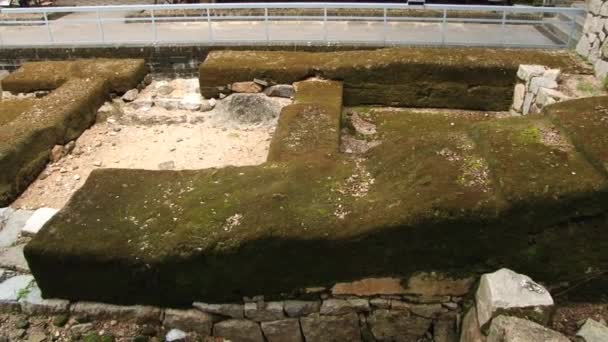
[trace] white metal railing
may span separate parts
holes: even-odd
[[[577,18],[585,15],[585,10],[577,8],[514,6],[454,5],[429,4],[422,6],[392,3],[225,3],[219,4],[137,5],[30,8],[7,8],[0,10],[0,47],[40,46],[197,44],[202,45],[233,44],[290,44],[295,43],[318,44],[419,45],[458,45],[481,46],[560,48],[571,47],[578,35]],[[126,18],[126,14],[138,13],[146,10],[146,15]],[[178,10],[193,12],[186,16],[172,14]],[[13,17],[26,14],[32,16],[29,20]],[[54,20],[53,16],[69,14]]]

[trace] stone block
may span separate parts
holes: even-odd
[[[261,327],[263,334],[268,342],[302,342],[303,338],[301,333],[300,324],[298,319],[287,319],[283,320],[274,321],[266,322],[262,322]]]
[[[482,333],[478,321],[476,308],[473,306],[468,310],[463,319],[461,327],[460,342],[486,342],[486,337]]]
[[[389,309],[391,304],[389,299],[381,298],[374,298],[370,300],[370,304],[372,308],[383,309]]]
[[[416,316],[412,316],[403,311],[381,310],[377,310],[368,316],[367,321],[374,338],[381,341],[417,341],[424,336],[431,326],[431,320]]]
[[[361,335],[359,325],[359,319],[356,313],[353,312],[348,314],[337,316],[324,316],[317,314],[313,314],[307,317],[300,318],[302,331],[307,342],[340,342],[344,341],[355,342],[361,341]]]
[[[536,95],[537,94],[539,89],[542,88],[556,89],[558,86],[557,82],[549,78],[541,77],[543,76],[539,76],[537,77],[533,77],[530,82],[528,89],[528,91]]]
[[[384,295],[395,295],[407,293],[405,289],[401,284],[401,279],[395,278],[368,278],[348,283],[338,283],[333,286],[331,291],[334,296],[343,295],[365,296]]]
[[[552,89],[544,88],[540,88],[537,95],[535,103],[542,107],[546,105],[550,104],[551,100],[554,100],[553,103],[557,100],[561,101],[568,98],[566,95],[559,91]]]
[[[605,2],[601,5],[599,13],[601,17],[608,17],[608,3]]]
[[[240,93],[257,93],[261,92],[263,88],[258,84],[254,82],[250,81],[246,81],[244,82],[238,82],[232,83],[231,88],[230,88],[233,92]]]
[[[600,13],[601,8],[603,4],[603,1],[601,0],[590,0],[587,2],[587,6],[589,13],[596,15],[599,15]]]
[[[602,59],[599,59],[595,61],[594,65],[594,69],[596,77],[602,79],[608,76],[608,62]]]
[[[525,115],[529,114],[530,112],[530,110],[535,98],[535,96],[534,94],[530,92],[526,92],[522,108],[522,114]]]
[[[18,300],[21,307],[21,311],[30,315],[51,315],[64,314],[69,311],[69,301],[60,299],[43,299],[41,295],[41,291],[35,283],[32,283],[23,296]]]
[[[211,304],[199,302],[195,302],[191,305],[197,309],[207,313],[214,314],[234,318],[244,318],[244,308],[242,304]]]
[[[288,317],[298,317],[305,316],[310,314],[319,312],[321,305],[321,301],[306,301],[292,300],[288,300],[284,302],[284,310]]]
[[[548,291],[542,286],[533,281],[530,277],[520,274],[508,269],[504,268],[495,272],[482,275],[479,287],[476,293],[476,306],[479,324],[484,330],[493,317],[505,313],[526,317],[541,323],[546,324],[549,318],[550,312],[554,303],[552,298]]]
[[[352,312],[354,312],[354,308],[349,301],[341,299],[328,299],[323,301],[319,312],[323,315],[340,315]]]
[[[493,319],[488,333],[487,342],[509,342],[532,341],[555,342],[569,342],[570,340],[565,336],[555,331],[549,329],[531,321],[515,317],[503,316],[502,315]]]
[[[283,302],[261,302],[257,303],[245,303],[244,308],[245,317],[258,322],[279,320],[284,318],[283,307],[284,306]]]
[[[132,320],[138,323],[156,323],[160,322],[161,314],[161,310],[158,308],[149,306],[135,305],[130,306],[116,305],[92,302],[78,302],[70,306],[70,311],[71,315],[77,318],[100,319]]]
[[[545,78],[558,82],[561,75],[561,70],[559,69],[546,69],[542,75],[543,78]]]
[[[49,220],[60,210],[52,208],[38,208],[33,214],[27,221],[21,231],[23,235],[34,235],[38,233],[46,223]]]
[[[524,100],[524,98],[526,91],[525,86],[523,83],[519,83],[515,85],[513,99],[513,104],[512,108],[516,111],[521,113]]]
[[[517,77],[523,81],[527,82],[528,81],[534,77],[539,76],[543,74],[546,68],[542,65],[531,65],[523,64],[519,66],[517,73]]]
[[[608,328],[606,325],[596,321],[590,318],[588,318],[583,325],[576,334],[577,337],[582,339],[585,342],[603,342],[608,341]]]
[[[475,280],[473,277],[454,278],[441,273],[433,272],[428,273],[424,272],[420,272],[415,274],[408,279],[406,289],[407,294],[413,294],[425,297],[450,296],[462,296],[467,294],[470,290]]]
[[[29,266],[25,258],[24,254],[24,250],[25,244],[20,244],[5,248],[0,248],[0,267],[3,267],[17,270],[21,272],[29,272]]]
[[[34,211],[26,210],[14,210],[9,208],[4,211],[2,216],[0,219],[0,248],[12,246],[16,242],[23,227],[32,215]]]
[[[368,299],[358,298],[355,298],[351,299],[347,299],[348,304],[357,312],[359,313],[364,312],[369,312],[370,310],[370,306],[369,301]]]
[[[590,49],[591,47],[588,38],[585,34],[583,34],[578,42],[576,46],[576,53],[585,58],[589,55]]]
[[[166,328],[173,329],[177,329],[189,332],[196,332],[202,336],[210,336],[213,323],[213,317],[209,314],[196,309],[181,310],[175,309],[165,309],[163,324]]]
[[[292,85],[274,85],[269,87],[264,90],[264,93],[269,96],[289,98],[293,97],[295,93]]]
[[[264,338],[259,324],[248,320],[236,319],[231,319],[215,324],[213,327],[213,337],[221,337],[227,340],[238,342],[264,342]]]

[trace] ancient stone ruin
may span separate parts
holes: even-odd
[[[551,294],[573,301],[606,300],[608,171],[608,96],[578,98],[561,93],[560,76],[590,72],[569,53],[519,50],[413,48],[321,53],[268,51],[213,51],[200,66],[197,92],[167,89],[168,81],[152,80],[141,60],[92,60],[28,63],[2,81],[3,90],[15,93],[49,92],[38,98],[18,98],[0,101],[0,206],[9,206],[51,164],[79,148],[75,139],[104,115],[109,125],[120,119],[132,125],[192,125],[222,116],[233,123],[259,127],[275,121],[266,159],[255,165],[176,170],[175,162],[160,163],[158,169],[111,168],[100,162],[61,210],[41,209],[30,215],[10,208],[0,212],[1,223],[25,214],[14,231],[28,237],[23,251],[26,261],[16,275],[0,284],[0,308],[36,315],[71,315],[70,329],[95,319],[131,320],[167,330],[166,340],[184,340],[186,332],[238,341],[455,341],[568,340],[553,318],[559,308]],[[605,324],[590,318],[578,333],[587,336],[605,331]],[[81,339],[93,329],[92,325],[69,336]],[[117,120],[112,113],[118,104],[126,109]],[[1,288],[18,289],[3,299]],[[148,115],[153,108],[163,108],[157,116]],[[120,132],[120,127],[110,126],[109,134]]]

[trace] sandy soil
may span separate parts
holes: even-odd
[[[86,131],[77,139],[73,151],[54,163],[50,163],[34,183],[13,203],[10,207],[33,209],[43,207],[62,208],[76,190],[82,186],[92,170],[98,168],[161,169],[201,169],[213,167],[253,165],[263,163],[266,159],[271,138],[276,126],[277,118],[253,124],[236,122],[229,116],[214,110],[207,112],[194,112],[183,110],[168,110],[153,106],[137,114],[130,110],[123,110],[131,115],[136,114],[148,117],[159,117],[163,119],[170,115],[178,117],[196,117],[196,120],[168,123],[148,123],[152,121],[164,122],[161,120],[147,120],[146,124],[136,123],[123,113],[100,113],[96,124]],[[291,103],[288,99],[270,98],[281,106]],[[121,106],[120,100],[113,100],[113,107]],[[142,92],[144,96],[149,96],[149,92]]]

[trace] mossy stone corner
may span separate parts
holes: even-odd
[[[200,66],[199,75],[201,94],[206,97],[217,97],[221,89],[226,92],[229,85],[235,82],[250,81],[255,78],[264,79],[273,84],[293,83],[313,76],[342,81],[344,85],[344,104],[351,106],[369,104],[416,107],[455,108],[500,111],[510,108],[517,69],[520,64],[541,64],[561,69],[565,72],[581,69],[580,64],[572,55],[567,53],[519,50],[466,48],[392,48],[376,50],[316,53],[306,52],[270,51],[212,51]]]
[[[48,162],[50,150],[57,144],[62,145],[77,138],[83,131],[94,123],[97,110],[108,97],[108,91],[123,91],[134,87],[142,80],[146,73],[143,60],[103,60],[82,60],[71,62],[48,62],[26,63],[19,70],[5,78],[2,82],[4,90],[19,92],[29,92],[39,90],[52,90],[50,94],[40,99],[17,101],[4,101],[0,102],[0,187],[0,207],[10,204],[37,176]]]
[[[336,150],[339,129],[340,83],[312,81],[298,84],[295,104],[286,108],[276,138],[272,142],[274,153],[263,165],[192,171],[95,170],[63,210],[53,217],[25,248],[25,255],[44,296],[82,300],[179,306],[190,305],[192,301],[228,302],[262,293],[269,299],[304,288],[375,276],[405,277],[419,271],[441,271],[454,275],[485,272],[505,265],[523,271],[542,282],[554,284],[579,278],[589,269],[607,269],[606,241],[597,227],[606,224],[606,201],[597,201],[603,196],[606,178],[591,165],[577,146],[559,143],[570,138],[544,118],[493,119],[481,116],[458,117],[454,114],[400,113],[396,111],[371,110],[360,116],[376,125],[380,144],[361,155],[342,155]],[[563,253],[564,241],[555,238],[566,231],[575,246],[586,246],[576,253]],[[297,147],[291,146],[290,129],[312,141]],[[566,178],[566,161],[586,179]],[[313,131],[308,116],[318,118],[325,131]],[[501,164],[517,159],[520,153],[524,164],[511,163],[513,170],[504,170]],[[592,219],[580,204],[594,202]],[[579,104],[580,110],[589,110],[595,100]],[[522,218],[522,207],[536,213]],[[539,168],[531,178],[531,165]],[[548,127],[551,134],[544,136],[540,133]],[[522,176],[519,182],[505,181]],[[555,212],[561,211],[557,223]],[[496,145],[487,141],[496,138]]]

